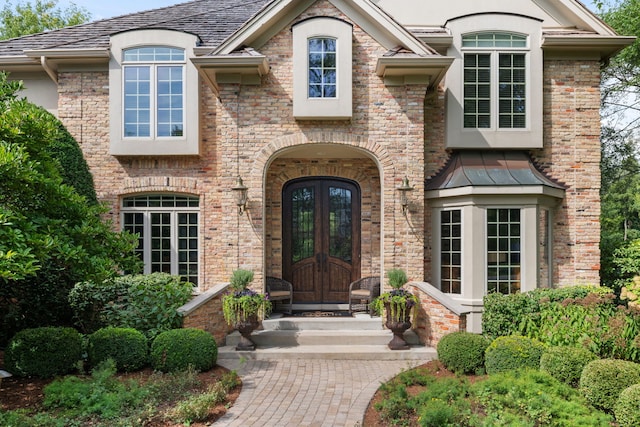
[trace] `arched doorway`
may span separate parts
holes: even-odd
[[[350,283],[360,277],[361,207],[361,189],[355,181],[336,177],[306,177],[289,181],[283,188],[282,197],[283,276],[294,285],[294,302],[302,304],[332,304],[348,302],[348,288]]]

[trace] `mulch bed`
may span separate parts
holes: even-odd
[[[0,385],[0,408],[7,410],[25,409],[36,410],[41,408],[44,397],[43,388],[50,383],[53,379],[25,378],[14,377],[3,379]],[[208,426],[226,413],[228,407],[232,406],[241,391],[241,387],[237,387],[227,396],[228,400],[224,403],[212,408],[206,421],[190,423],[191,427],[203,427]],[[225,368],[216,365],[212,370],[198,374],[200,385],[197,390],[206,391],[210,384],[214,384],[222,376],[229,371]],[[125,380],[131,377],[143,382],[154,373],[152,369],[148,368],[144,370],[132,373],[117,373],[118,378]],[[182,425],[165,420],[160,417],[156,417],[144,425],[151,427],[177,427]],[[4,352],[0,350],[0,369],[4,369]],[[174,404],[168,401],[162,409],[168,409]]]

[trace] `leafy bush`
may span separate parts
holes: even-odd
[[[536,340],[526,337],[514,335],[496,338],[487,348],[485,354],[485,365],[487,373],[492,374],[522,368],[529,368],[538,369],[541,356],[545,349],[545,345]]]
[[[170,413],[170,418],[177,422],[184,424],[189,424],[195,422],[205,421],[209,414],[210,409],[216,405],[224,401],[228,392],[240,384],[237,373],[233,371],[226,374],[215,384],[209,387],[206,392],[191,396],[177,404]]]
[[[482,317],[482,324],[483,334],[489,338],[494,339],[501,336],[507,336],[519,333],[518,323],[513,319],[521,319],[525,318],[531,314],[539,311],[539,301],[530,293],[518,293],[506,295],[494,292],[487,294],[484,298],[484,303]]]
[[[137,329],[152,339],[161,332],[182,327],[182,317],[176,310],[191,298],[193,290],[191,283],[181,281],[180,277],[162,273],[154,273],[147,275],[126,275],[100,283],[80,283],[71,291],[70,298],[72,307],[76,310],[77,317],[87,328],[94,328],[98,326],[111,326]]]
[[[599,427],[611,425],[611,417],[590,407],[578,391],[565,384],[558,381],[545,372],[531,369],[504,372],[489,376],[486,380],[476,382],[470,388],[470,395],[481,405],[486,415],[484,422],[471,425],[496,426],[562,426]]]
[[[87,351],[89,364],[94,367],[100,363],[108,359],[112,359],[115,363],[116,369],[120,371],[128,372],[137,370],[145,366],[148,361],[148,342],[146,337],[140,332],[131,328],[119,328],[108,327],[99,330],[92,334],[88,338],[88,346]]]
[[[622,391],[632,385],[640,383],[640,364],[622,360],[612,359],[603,359],[601,360],[595,360],[587,364],[583,370],[579,384],[579,388],[581,392],[591,404],[608,412],[612,412],[617,401]]]
[[[134,252],[137,240],[130,232],[115,232],[111,223],[103,219],[106,207],[88,201],[71,186],[77,183],[64,173],[62,163],[56,158],[61,151],[51,148],[64,137],[60,121],[43,108],[18,97],[18,92],[22,87],[20,82],[9,81],[6,73],[0,72],[0,225],[0,321],[0,346],[4,346],[15,333],[26,328],[70,324],[73,314],[67,299],[68,291],[80,280],[104,280],[120,270],[137,271],[142,264]],[[92,191],[87,187],[82,193],[88,194]],[[67,147],[76,142],[66,140]]]
[[[484,355],[489,343],[488,339],[480,335],[461,331],[452,333],[444,336],[437,344],[437,351],[439,360],[449,369],[457,373],[481,373],[484,369]]]
[[[212,368],[216,364],[218,351],[215,339],[208,333],[202,330],[190,328],[184,329],[176,329],[164,332],[157,336],[154,340],[151,347],[151,360],[153,368],[165,372],[173,372],[186,369],[190,366],[197,371],[206,371]]]
[[[609,288],[601,287],[578,286],[556,289],[539,289],[523,294],[506,295],[496,294],[486,295],[483,317],[483,330],[488,337],[510,334],[517,334],[536,339],[550,346],[564,346],[585,347],[601,358],[617,358],[640,362],[640,322],[640,310],[618,306],[614,295]]]
[[[74,370],[82,357],[82,337],[75,329],[62,327],[43,327],[39,328],[26,329],[19,332],[11,339],[5,351],[5,365],[7,370],[18,376],[34,376],[44,378],[48,378],[58,375],[66,374]]]
[[[597,356],[588,350],[580,347],[560,346],[554,346],[546,349],[542,355],[540,361],[540,369],[549,374],[558,380],[572,386],[577,387],[584,367],[591,361],[597,359]]]
[[[635,384],[623,390],[620,394],[619,398],[614,407],[614,412],[616,420],[620,427],[635,427],[640,426],[640,384]]]
[[[95,415],[105,419],[112,419],[122,417],[128,410],[132,410],[137,406],[144,402],[149,392],[132,380],[123,383],[114,377],[116,370],[114,361],[109,359],[103,362],[94,369],[90,379],[83,379],[73,376],[55,380],[43,389],[45,397],[43,404],[46,408],[51,409],[55,408],[63,410],[67,417],[88,418]]]

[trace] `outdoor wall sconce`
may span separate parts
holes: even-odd
[[[400,192],[400,202],[403,215],[406,215],[408,208],[409,201],[408,200],[408,193],[414,190],[414,187],[411,186],[407,177],[405,176],[400,186],[395,189]]]
[[[243,184],[242,177],[238,176],[236,184],[231,190],[234,191],[236,198],[236,203],[239,210],[238,215],[242,215],[246,208],[247,201],[248,187]]]

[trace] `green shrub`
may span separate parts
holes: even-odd
[[[122,417],[134,410],[147,399],[150,392],[133,380],[122,382],[114,377],[116,370],[114,360],[108,359],[100,364],[93,370],[91,378],[87,379],[74,376],[69,376],[55,380],[44,388],[44,400],[43,405],[48,409],[62,409],[67,417],[84,419],[96,416],[105,419],[113,419]]]
[[[481,373],[484,369],[484,355],[489,343],[488,339],[480,335],[462,331],[452,333],[444,336],[437,344],[437,351],[439,360],[449,369],[457,373]]]
[[[152,339],[161,332],[182,327],[182,317],[176,309],[188,302],[192,295],[194,285],[181,281],[180,277],[162,273],[155,273],[147,275],[130,275],[122,276],[100,283],[83,282],[75,287],[70,294],[70,301],[78,319],[86,329],[93,331],[96,327],[111,326],[137,329]]]
[[[170,413],[169,417],[175,421],[184,424],[189,424],[193,422],[198,422],[205,421],[209,414],[210,409],[216,405],[225,401],[228,392],[240,384],[236,373],[233,371],[226,374],[216,383],[209,387],[206,392],[197,394],[183,400],[176,405]]]
[[[492,374],[522,368],[529,368],[538,369],[541,356],[545,349],[545,345],[536,340],[521,336],[514,335],[496,338],[487,348],[485,354],[485,365],[487,373]]]
[[[635,427],[640,426],[640,384],[635,384],[623,390],[620,394],[619,398],[614,407],[614,412],[616,420],[620,427]]]
[[[559,381],[542,371],[530,369],[504,372],[489,376],[486,380],[476,382],[471,386],[470,395],[480,406],[481,410],[486,414],[481,423],[475,423],[469,425],[498,426],[559,426],[602,427],[611,425],[612,417],[600,411],[594,410],[585,400],[578,391]]]
[[[617,401],[622,391],[632,385],[640,383],[640,364],[622,360],[614,359],[603,359],[601,360],[595,360],[587,364],[583,370],[579,383],[579,387],[581,392],[591,404],[608,412],[612,412]]]
[[[560,302],[570,299],[583,298],[592,293],[599,295],[610,294],[611,290],[605,287],[583,286],[569,286],[561,288],[542,288],[533,290],[529,292],[504,295],[499,293],[490,293],[484,297],[482,321],[483,334],[492,339],[502,336],[520,334],[539,323],[540,302]]]
[[[113,359],[117,370],[127,372],[138,370],[145,366],[148,361],[148,342],[146,337],[140,332],[132,328],[119,328],[107,327],[99,330],[89,336],[87,352],[89,364],[94,367],[104,360]]]
[[[578,347],[562,346],[554,346],[546,349],[542,355],[540,361],[540,369],[549,374],[558,380],[572,386],[577,387],[584,367],[591,361],[597,359],[596,355],[586,349]]]
[[[66,374],[74,370],[82,357],[82,337],[75,329],[62,327],[43,327],[39,328],[26,329],[19,332],[11,339],[5,351],[5,366],[8,371],[19,376],[34,376],[44,378],[48,378],[58,375]]]
[[[153,368],[165,372],[173,372],[186,369],[190,366],[197,371],[206,371],[212,368],[216,364],[218,351],[216,343],[213,337],[205,331],[191,328],[184,329],[176,329],[164,332],[157,336],[154,340],[151,347],[151,360]]]
[[[529,293],[518,293],[506,295],[494,292],[488,294],[484,297],[484,301],[482,317],[482,326],[483,334],[491,339],[494,339],[501,336],[507,336],[519,333],[518,324],[514,319],[521,319],[526,318],[532,313],[539,312],[539,300]]]

